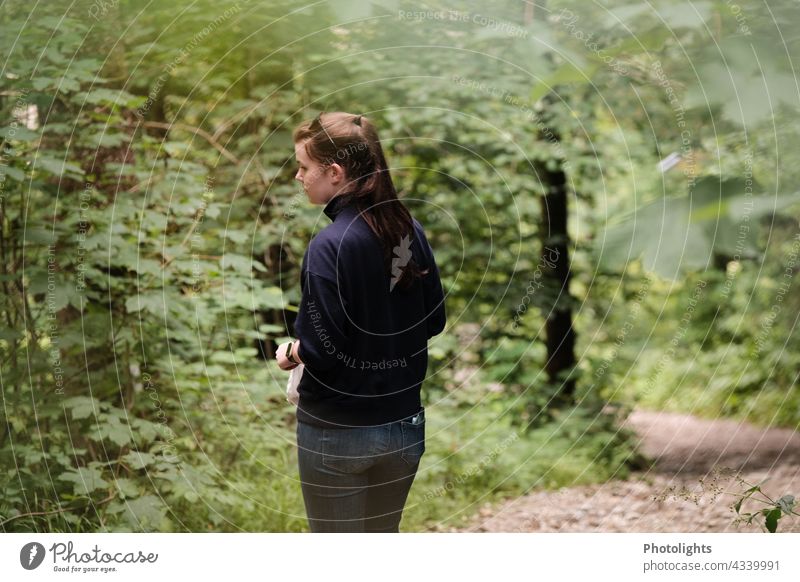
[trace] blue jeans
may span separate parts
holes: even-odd
[[[297,422],[298,461],[302,492],[311,532],[398,532],[403,509],[425,448],[425,431],[424,410],[417,416],[378,426],[328,429],[301,422]]]

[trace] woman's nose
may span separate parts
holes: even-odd
[[[298,170],[295,175],[295,179],[301,182],[302,182],[302,179],[301,172],[302,171]]]

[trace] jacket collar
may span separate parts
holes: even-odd
[[[351,201],[346,199],[341,195],[337,195],[330,199],[322,211],[333,221],[334,221],[337,215],[348,206]]]

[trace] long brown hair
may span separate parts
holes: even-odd
[[[375,126],[366,116],[340,112],[325,112],[310,120],[304,121],[294,130],[293,139],[295,143],[305,142],[305,149],[310,158],[325,166],[336,163],[344,168],[348,185],[337,197],[343,197],[342,204],[353,203],[381,242],[385,268],[390,275],[400,276],[394,283],[402,289],[408,289],[422,273],[410,255],[410,248],[403,244],[404,239],[409,241],[415,237],[411,214],[398,198]],[[395,247],[400,247],[399,254],[395,253]]]

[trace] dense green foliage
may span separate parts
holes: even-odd
[[[327,221],[295,185],[291,129],[321,109],[360,112],[377,121],[400,194],[428,231],[447,291],[448,329],[430,343],[431,367],[423,392],[429,415],[427,450],[407,507],[403,529],[419,531],[457,522],[486,502],[530,490],[625,476],[642,462],[618,422],[634,404],[796,427],[800,422],[798,315],[798,167],[792,154],[800,134],[792,62],[800,53],[797,41],[784,43],[774,19],[798,22],[790,2],[741,2],[737,13],[725,2],[660,2],[657,15],[648,4],[606,3],[614,9],[558,1],[530,12],[515,1],[488,12],[481,2],[324,2],[184,1],[143,6],[132,0],[36,4],[13,0],[0,12],[2,147],[0,194],[1,373],[0,524],[7,531],[298,531],[306,527],[294,452],[294,414],[283,393],[286,376],[270,357],[299,299],[298,264],[310,239]],[[540,185],[534,162],[564,163],[570,182],[572,297],[535,286],[542,239]],[[552,390],[543,379],[542,323],[553,308],[574,310],[579,398],[570,408],[547,410]],[[661,174],[656,165],[674,151],[683,154],[678,166]],[[427,16],[421,10],[456,10],[467,18]],[[560,140],[542,139],[543,126],[557,128]]]

